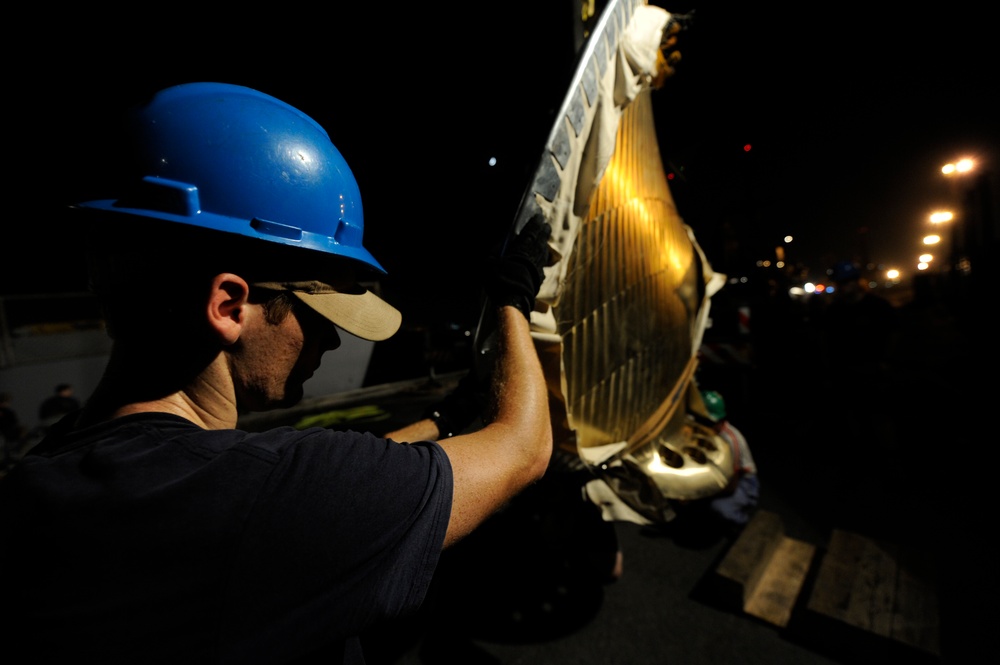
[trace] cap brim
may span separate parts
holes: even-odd
[[[401,324],[401,313],[374,293],[357,284],[338,284],[337,287],[318,281],[311,282],[277,283],[260,284],[257,286],[289,291],[303,303],[322,316],[344,330],[360,338],[372,341],[381,341],[387,339],[397,332]]]

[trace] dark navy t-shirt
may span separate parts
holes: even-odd
[[[167,414],[139,414],[67,433],[67,418],[0,482],[0,563],[11,582],[4,592],[18,643],[47,663],[72,661],[202,663],[360,662],[358,634],[373,623],[415,610],[423,600],[438,561],[450,515],[453,483],[448,457],[436,443],[400,444],[368,434],[314,428],[300,431],[287,427],[256,434],[231,430],[203,430],[185,419]]]

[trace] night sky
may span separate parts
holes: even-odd
[[[213,19],[175,5],[133,15],[62,14],[56,28],[45,17],[24,23],[30,46],[17,55],[8,101],[15,158],[7,165],[19,214],[7,220],[1,292],[12,293],[83,288],[78,241],[63,209],[75,199],[100,197],[101,169],[115,162],[107,132],[116,111],[167,85],[201,79],[252,86],[298,107],[322,123],[354,171],[364,199],[367,246],[390,272],[384,283],[405,316],[417,318],[468,298],[468,273],[510,224],[574,70],[572,3],[524,1],[471,6],[328,5],[321,11],[298,8],[251,15],[249,8]],[[660,146],[681,216],[692,226],[715,269],[740,274],[754,254],[778,243],[787,232],[797,239],[787,252],[817,275],[838,260],[862,253],[880,263],[912,270],[930,211],[951,203],[939,166],[969,152],[995,165],[1000,144],[995,97],[1000,71],[994,24],[976,10],[950,4],[945,14],[883,9],[853,13],[820,4],[785,12],[761,5],[694,6],[694,17],[679,38],[677,74],[653,95]],[[723,234],[734,233],[745,253],[737,258],[721,254]],[[688,15],[693,7],[656,2],[669,11]]]

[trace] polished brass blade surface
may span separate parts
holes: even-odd
[[[561,344],[562,399],[568,431],[559,445],[572,448],[629,503],[645,514],[662,515],[664,502],[699,498],[717,493],[730,482],[733,461],[727,445],[708,428],[694,425],[688,411],[697,359],[694,347],[699,309],[707,304],[704,261],[678,211],[669,189],[657,141],[650,92],[646,90],[628,105],[620,119],[614,152],[578,231],[553,311]]]

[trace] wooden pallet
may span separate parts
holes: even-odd
[[[756,514],[710,575],[712,598],[717,603],[789,631],[793,636],[865,663],[877,658],[905,655],[912,662],[936,662],[940,657],[940,620],[933,564],[912,549],[877,541],[857,534],[835,529],[826,550],[820,551],[816,546],[787,537],[780,516],[763,509]]]
[[[762,510],[757,512],[715,570],[716,582],[715,587],[724,604],[780,627],[787,626],[813,560],[816,548],[812,545],[785,536],[783,521],[774,513]]]
[[[847,636],[857,633],[875,638],[867,640],[870,646],[880,638],[887,643],[894,643],[919,653],[934,657],[940,657],[940,616],[934,567],[926,556],[914,549],[872,539],[850,532],[835,530],[820,564],[814,585],[806,603],[803,619],[813,625],[813,632],[820,628]]]

